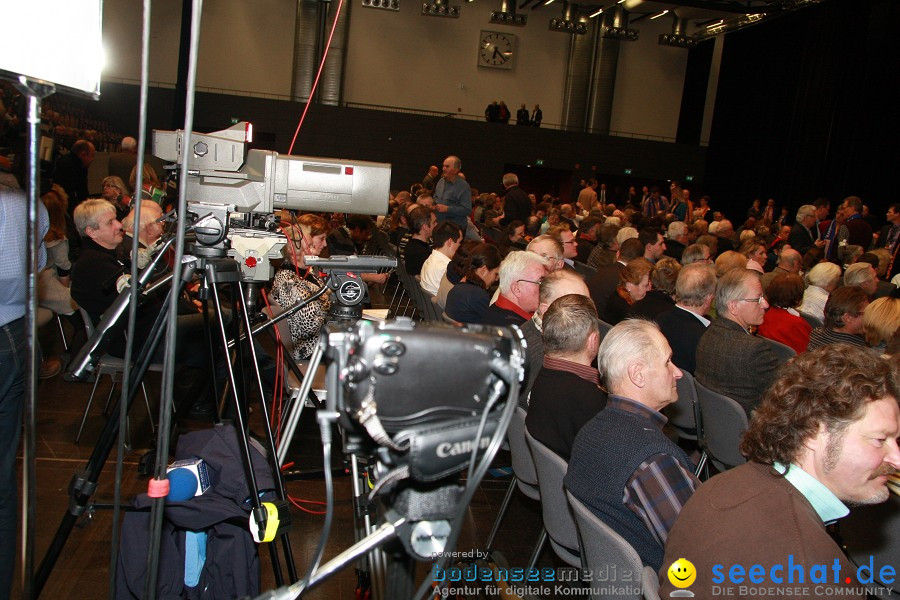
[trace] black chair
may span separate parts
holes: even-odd
[[[766,338],[762,336],[757,336],[759,337],[767,342],[768,344],[777,355],[780,365],[785,363],[792,358],[797,355],[796,351],[792,348],[780,342]]]
[[[700,445],[721,471],[745,463],[746,459],[740,454],[739,447],[742,434],[748,428],[748,419],[744,408],[735,400],[711,390],[695,380],[695,387],[702,417]]]

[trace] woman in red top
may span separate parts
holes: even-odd
[[[770,308],[766,311],[763,322],[758,329],[759,335],[786,345],[792,348],[799,354],[806,352],[812,327],[795,309],[801,304],[804,288],[802,278],[795,274],[780,274],[773,278],[765,292]]]

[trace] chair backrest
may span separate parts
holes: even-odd
[[[823,320],[813,315],[807,314],[809,313],[800,312],[800,316],[804,319],[814,328],[823,326]]]
[[[757,336],[766,341],[778,357],[779,364],[783,364],[798,354],[794,349],[780,342],[766,338],[762,336]]]
[[[641,577],[644,567],[636,550],[623,538],[593,513],[588,507],[566,490],[566,495],[576,521],[582,556],[588,569],[594,574],[611,571],[615,567],[614,571],[621,580],[628,576],[634,581]],[[619,598],[629,598],[640,599],[640,594],[629,596],[615,596]]]
[[[293,340],[290,331],[289,318],[285,318],[275,324],[277,330],[282,344],[287,352],[292,353],[294,348]],[[265,313],[272,319],[280,315],[284,312],[283,308],[271,301],[264,309]]]
[[[530,486],[537,486],[538,482],[537,474],[531,452],[527,444],[525,436],[526,432],[525,423],[526,411],[518,406],[509,425],[507,433],[514,474],[519,481]]]
[[[532,436],[526,429],[525,435],[533,457],[538,478],[538,484],[541,495],[541,502],[544,526],[551,540],[567,549],[578,549],[579,545],[577,527],[566,497],[563,482],[568,466],[567,462]]]
[[[696,391],[693,377],[689,372],[682,370],[682,378],[677,381],[678,398],[676,402],[666,407],[663,411],[672,426],[678,431],[680,437],[687,439],[697,439],[698,419],[699,410]]]
[[[745,463],[746,459],[740,454],[739,448],[741,436],[748,426],[748,419],[745,411],[739,403],[732,399],[709,389],[695,381],[695,387],[702,416],[702,437],[701,444],[707,451],[712,458],[729,468]]]

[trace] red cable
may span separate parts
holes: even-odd
[[[331,44],[342,9],[343,0],[339,0],[334,20],[328,39],[319,68],[307,101],[287,154],[291,154],[310,105],[314,97],[319,81]]]
[[[289,501],[297,508],[309,514],[318,515],[324,515],[328,511],[317,511],[311,510],[306,508],[300,504],[301,501],[306,503],[315,504],[325,505],[325,502],[312,501],[300,499],[296,499],[292,496],[288,496]]]

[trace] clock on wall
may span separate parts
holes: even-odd
[[[478,62],[479,66],[508,69],[512,69],[515,57],[515,44],[516,36],[512,34],[488,31],[481,31],[478,54]]]

